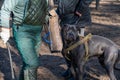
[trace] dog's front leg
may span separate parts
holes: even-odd
[[[65,50],[63,48],[62,53],[62,54],[67,64],[67,67],[70,68],[71,66],[71,56],[68,52],[64,52]]]
[[[73,63],[70,68],[70,69],[75,80],[76,80],[76,74],[77,76],[76,72],[76,68]]]
[[[78,66],[78,67],[76,71],[77,71],[77,79],[75,80],[83,80],[84,73],[84,69],[85,61],[83,59],[81,62],[80,60],[77,66]]]
[[[77,65],[76,74],[77,74],[76,77],[77,75],[76,80],[83,80],[84,70],[85,61],[84,57],[85,59],[84,55],[85,57],[85,52],[84,45],[80,45],[82,46],[79,46],[77,50],[79,51],[77,51],[76,62],[76,67]]]
[[[64,48],[62,51],[62,54],[67,64],[68,69],[61,75],[66,78],[71,78],[72,77],[71,68],[70,70],[71,66],[71,60],[68,59],[71,59],[70,55],[68,53],[64,52]]]

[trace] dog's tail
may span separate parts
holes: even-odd
[[[117,70],[120,70],[120,49],[119,47],[118,54],[118,58],[115,64],[115,67],[113,67]]]

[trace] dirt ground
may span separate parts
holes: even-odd
[[[112,40],[117,44],[120,45],[120,1],[112,1],[108,0],[104,1],[102,0],[100,3],[99,9],[97,10],[95,10],[95,5],[94,1],[90,6],[91,8],[92,22],[92,26],[89,28],[88,28],[86,32],[89,33],[90,33],[103,36],[108,38]],[[61,53],[50,53],[48,46],[43,42],[41,47],[40,50],[40,66],[38,70],[38,80],[64,80],[64,79],[61,75],[67,68],[66,64],[63,57],[62,57]],[[85,80],[109,80],[109,79],[104,68],[102,68],[98,61],[96,57],[95,57],[91,59],[86,63],[86,73],[87,79]],[[4,76],[4,80],[12,80],[11,77],[10,63],[9,61],[8,52],[6,47],[2,42],[0,38],[0,71],[2,72],[2,76]],[[13,39],[11,38],[9,42],[10,42],[11,46],[12,57],[13,61],[13,65],[15,72],[16,77],[17,77],[20,69],[21,64],[22,66],[21,59],[21,58],[16,49],[14,43]],[[115,74],[117,78],[117,80],[120,80],[120,71],[115,70]],[[117,65],[120,66],[120,64]]]

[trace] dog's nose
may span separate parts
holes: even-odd
[[[70,33],[69,32],[69,37],[72,38],[74,38],[74,34]]]
[[[73,34],[71,33],[68,34],[71,36],[73,36]]]

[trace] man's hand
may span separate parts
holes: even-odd
[[[83,15],[77,11],[75,13],[80,17]]]
[[[0,34],[1,38],[5,44],[9,39],[10,37],[10,28],[1,28],[1,33]]]

